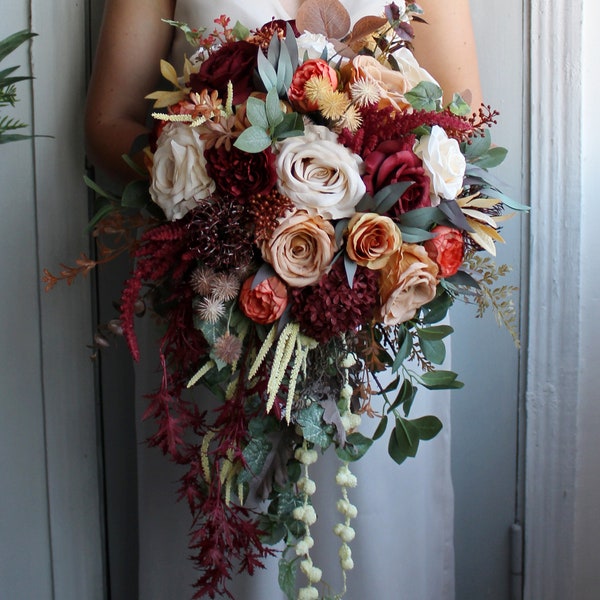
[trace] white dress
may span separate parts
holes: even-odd
[[[450,468],[450,393],[446,391],[430,392],[420,389],[410,418],[433,413],[443,420],[444,429],[434,440],[422,443],[416,457],[399,466],[387,454],[387,436],[377,441],[365,457],[350,466],[358,478],[358,487],[349,491],[351,500],[358,508],[358,518],[352,523],[357,535],[351,544],[355,569],[349,573],[346,600],[454,600],[453,497]],[[178,480],[182,472],[157,450],[147,448],[142,441],[152,432],[152,423],[140,426],[138,462],[139,520],[139,600],[189,600],[193,594],[192,584],[197,574],[188,558],[187,540],[191,519],[185,502],[176,502]],[[334,592],[341,591],[341,574],[338,557],[339,539],[332,532],[333,525],[340,520],[335,505],[340,490],[335,484],[335,474],[339,463],[331,451],[311,468],[311,476],[317,481],[317,492],[313,499],[319,520],[310,530],[316,542],[311,554],[315,565],[323,569],[323,579],[330,583]],[[224,13],[250,27],[258,26],[274,18],[293,19],[295,0],[178,0],[175,18],[194,26],[212,26],[214,19]],[[277,558],[267,560],[267,569],[252,576],[238,576],[229,587],[237,600],[286,600],[277,583]],[[342,0],[353,19],[369,14],[381,14],[385,2],[377,0]],[[151,389],[150,375],[156,365],[142,363],[138,371],[139,395]],[[176,38],[172,57],[176,65],[190,48],[182,39]],[[370,424],[365,416],[362,429],[365,434]],[[306,578],[299,572],[298,579],[304,586]],[[140,415],[144,405],[140,400]]]

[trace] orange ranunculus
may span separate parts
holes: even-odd
[[[288,92],[288,99],[296,109],[302,112],[310,112],[318,109],[318,104],[309,100],[306,96],[305,91],[305,86],[308,81],[315,77],[320,77],[329,81],[333,90],[337,89],[338,81],[337,73],[324,59],[309,59],[299,66],[294,73]]]
[[[381,269],[387,262],[392,254],[400,248],[402,240],[400,231],[391,218],[374,213],[356,213],[350,220],[347,227],[348,234],[346,244],[346,251],[350,259],[359,265],[374,270]]]
[[[380,296],[381,300],[381,319],[385,325],[395,325],[409,320],[414,317],[416,311],[435,297],[436,291],[438,267],[428,256],[423,246],[412,244],[402,244],[401,249],[393,254],[381,272]]]
[[[276,275],[263,280],[253,288],[254,275],[246,279],[241,289],[239,299],[239,304],[245,315],[255,322],[261,324],[269,324],[274,322],[283,314],[288,302],[288,298],[287,287]]]
[[[442,278],[450,277],[456,273],[460,267],[463,261],[464,249],[464,243],[462,234],[459,230],[443,225],[438,225],[432,231],[437,237],[425,242],[424,246],[429,256],[439,267],[439,276]]]
[[[280,220],[271,237],[260,245],[264,260],[272,265],[278,275],[289,285],[293,287],[302,287],[314,284],[319,280],[332,261],[336,248],[335,234],[334,229],[330,222],[317,215],[311,216],[306,211],[296,210],[289,213]]]

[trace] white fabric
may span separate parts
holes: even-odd
[[[353,523],[357,535],[351,546],[356,569],[349,573],[346,600],[454,600],[453,495],[450,471],[450,429],[449,392],[419,390],[411,418],[424,414],[435,414],[443,420],[444,430],[432,441],[422,443],[416,457],[399,466],[386,455],[389,432],[372,447],[366,457],[350,466],[358,478],[358,487],[350,492],[350,499],[358,508],[358,517]],[[152,423],[139,427],[140,445],[138,463],[140,554],[139,559],[140,600],[187,600],[194,594],[191,585],[197,576],[188,558],[187,535],[191,520],[186,505],[175,501],[181,470],[166,460],[157,449],[147,449],[142,442],[152,430]],[[310,529],[316,542],[312,555],[315,565],[323,569],[325,581],[331,584],[333,592],[341,591],[341,575],[338,558],[339,540],[332,532],[333,525],[340,520],[334,505],[340,494],[334,480],[339,462],[329,451],[310,471],[319,486],[313,500],[320,520]],[[294,4],[294,0],[262,0],[238,2],[230,0],[178,0],[175,18],[197,27],[204,25],[211,26],[214,18],[226,14],[250,27],[259,25],[273,18],[293,18],[283,5]],[[277,583],[277,559],[267,561],[268,568],[252,577],[240,576],[230,586],[236,600],[286,600]],[[383,3],[373,0],[343,0],[354,20],[362,15],[382,13]],[[151,389],[157,378],[150,376],[152,365],[142,363],[138,371],[139,395]],[[188,50],[179,38],[175,43],[173,56],[178,57]],[[304,583],[304,576],[299,573],[299,581]]]

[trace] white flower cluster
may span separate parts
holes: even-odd
[[[295,451],[295,457],[304,467],[304,474],[297,483],[298,488],[304,495],[304,501],[303,505],[295,508],[292,514],[295,519],[304,523],[306,528],[304,537],[297,542],[295,549],[297,557],[304,557],[300,564],[300,569],[308,579],[308,585],[299,589],[298,600],[318,600],[319,596],[318,590],[313,584],[320,583],[323,571],[314,565],[310,556],[310,550],[314,545],[314,540],[310,534],[310,526],[316,522],[317,516],[313,506],[309,504],[309,499],[316,491],[316,483],[310,479],[308,472],[309,465],[314,464],[319,456],[315,449],[308,449],[305,442],[303,446]]]

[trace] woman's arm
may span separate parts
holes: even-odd
[[[475,41],[468,0],[418,0],[418,4],[423,8],[427,24],[415,23],[415,55],[420,64],[434,76],[445,92],[444,101],[449,102],[455,92],[460,93],[471,106],[474,111],[478,109],[482,101]],[[472,97],[468,98],[467,89]]]
[[[159,61],[168,55],[172,40],[173,28],[160,20],[166,18],[173,19],[175,0],[107,0],[87,98],[85,124],[88,154],[93,163],[112,175],[125,179],[131,179],[132,171],[121,158],[122,154],[128,153],[134,140],[141,134],[147,132],[145,124],[147,106],[143,99],[145,95],[154,90],[160,77]]]

